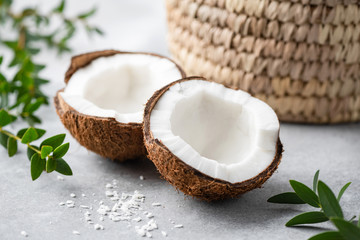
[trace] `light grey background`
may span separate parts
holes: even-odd
[[[120,164],[102,158],[84,149],[68,134],[67,139],[71,144],[71,148],[66,158],[73,170],[74,176],[65,178],[64,182],[57,180],[57,174],[43,174],[35,183],[30,180],[29,163],[25,155],[25,149],[21,147],[19,152],[14,158],[8,158],[5,150],[0,148],[0,239],[23,239],[19,232],[23,230],[29,234],[28,239],[141,239],[134,230],[134,226],[144,224],[132,222],[129,228],[127,222],[114,223],[106,219],[103,223],[105,230],[96,231],[82,219],[83,214],[78,207],[72,209],[58,206],[59,202],[69,200],[72,192],[77,194],[76,203],[98,206],[92,201],[104,199],[105,184],[115,179],[118,181],[118,191],[132,193],[135,189],[146,195],[144,209],[153,213],[160,229],[152,232],[154,239],[162,239],[161,230],[168,233],[167,239],[305,239],[328,228],[332,228],[331,224],[321,224],[311,227],[286,228],[284,224],[293,216],[311,208],[304,206],[273,205],[265,202],[271,195],[290,190],[288,179],[295,179],[310,184],[316,170],[321,169],[320,178],[338,191],[341,186],[348,181],[354,182],[343,197],[342,204],[348,218],[360,213],[360,124],[348,124],[332,126],[321,126],[282,124],[280,133],[285,150],[279,169],[263,188],[252,191],[238,199],[212,203],[203,202],[186,197],[160,178],[154,166],[147,159]],[[167,55],[165,11],[162,0],[119,0],[81,1],[69,1],[67,12],[70,15],[96,5],[100,8],[97,15],[91,21],[99,26],[106,32],[106,37],[98,37],[88,40],[83,32],[79,33],[71,43],[75,54],[109,48],[131,51],[149,51]],[[53,97],[57,90],[64,86],[63,77],[70,60],[70,54],[59,58],[54,52],[45,51],[36,59],[48,66],[42,75],[53,82],[43,89]],[[40,126],[48,130],[47,136],[65,131],[56,114],[53,105],[39,111],[45,123]],[[40,3],[40,9],[50,9],[56,1],[47,1],[17,1],[19,7],[24,5]],[[169,219],[185,226],[181,229],[174,229]],[[162,202],[162,207],[151,207],[152,202]],[[1,53],[9,56],[5,48],[0,48]],[[72,234],[73,229],[78,231],[82,234],[78,236]],[[140,175],[145,177],[144,182],[139,179]],[[86,194],[87,198],[79,197],[82,193]],[[18,124],[15,129],[22,127]]]

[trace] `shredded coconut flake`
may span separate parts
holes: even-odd
[[[99,224],[95,224],[94,227],[95,230],[104,230],[104,227],[103,226]]]
[[[100,205],[100,206],[97,211],[99,214],[103,215],[107,215],[109,211],[110,212],[111,211],[109,207],[105,205]]]
[[[137,218],[133,218],[132,221],[139,222],[142,220],[141,217],[135,217]]]
[[[28,235],[26,231],[21,231],[20,234],[25,237],[28,237]]]
[[[105,194],[107,197],[113,197],[114,196],[114,192],[110,191],[106,191]]]
[[[67,200],[66,202],[66,206],[69,208],[74,208],[75,206],[75,202],[71,200]]]
[[[79,205],[79,209],[84,209],[84,217],[82,219],[88,224],[93,224],[94,230],[105,230],[104,226],[98,223],[94,223],[92,219],[96,219],[98,217],[99,222],[104,222],[106,217],[113,222],[125,221],[129,223],[127,227],[133,227],[132,222],[136,224],[143,221],[143,218],[138,215],[143,213],[145,218],[148,218],[148,222],[143,225],[135,226],[135,230],[138,235],[149,238],[153,238],[150,232],[158,228],[157,224],[153,217],[155,216],[150,212],[143,210],[145,200],[145,196],[137,191],[132,192],[134,193],[124,193],[126,192],[119,193],[112,189],[117,188],[117,181],[113,179],[112,183],[107,183],[105,186],[105,196],[107,197],[105,200],[97,199],[92,200],[90,197],[89,201],[94,202],[98,202],[99,206],[95,213],[92,212],[92,206],[83,204]],[[71,200],[67,200],[66,202],[60,202],[59,205],[71,208],[75,208],[75,201]],[[151,205],[155,207],[162,206],[162,204],[158,202],[153,202]],[[166,238],[167,233],[161,230],[161,234]],[[80,232],[74,230],[72,234],[80,235]],[[76,198],[76,194],[71,193],[69,197]],[[181,228],[184,226],[180,224],[173,227],[177,228]],[[109,200],[114,201],[114,203],[108,206]],[[168,219],[171,223],[175,224],[174,220]],[[83,192],[80,196],[87,197]],[[139,179],[144,180],[143,175]],[[90,195],[95,196],[95,192]],[[99,214],[96,217],[95,214]]]
[[[135,230],[139,235],[145,237],[143,236],[151,237],[151,233],[150,235],[148,234],[149,232],[155,230],[153,229],[158,229],[158,227],[156,221],[153,219],[152,219],[149,221],[144,225],[140,227],[139,226],[135,226]]]
[[[64,181],[64,178],[62,176],[58,175],[57,178],[57,180],[62,181]]]

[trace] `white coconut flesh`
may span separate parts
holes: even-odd
[[[143,119],[143,110],[145,104],[155,91],[171,82],[182,78],[181,73],[175,64],[168,59],[146,54],[118,54],[108,57],[101,57],[93,61],[88,65],[76,71],[72,76],[65,89],[61,94],[64,101],[80,113],[92,116],[115,118],[118,122],[127,123],[132,122],[141,123]]]
[[[220,84],[201,80],[190,80],[177,83],[169,88],[160,98],[152,110],[150,118],[150,130],[154,138],[159,140],[176,156],[188,165],[211,177],[233,183],[241,182],[256,176],[268,167],[272,162],[275,156],[279,130],[279,122],[276,114],[267,104],[251,96],[244,91],[227,88]]]

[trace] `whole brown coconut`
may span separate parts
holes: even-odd
[[[227,198],[234,198],[244,193],[256,188],[260,188],[265,181],[272,175],[277,168],[281,160],[283,147],[278,135],[273,144],[274,150],[274,156],[269,160],[270,164],[266,168],[259,171],[257,175],[240,182],[232,182],[218,178],[212,177],[185,163],[185,159],[181,159],[172,152],[164,143],[161,139],[155,138],[151,126],[151,118],[154,108],[159,111],[161,107],[156,107],[159,101],[169,90],[173,92],[176,91],[175,85],[183,84],[189,81],[209,81],[200,77],[191,77],[173,82],[154,93],[150,100],[146,104],[144,115],[144,138],[145,144],[148,154],[148,158],[153,161],[163,178],[171,184],[177,189],[188,195],[207,201],[219,200]],[[186,90],[180,86],[178,91],[187,91]]]
[[[76,140],[82,145],[88,149],[104,157],[114,160],[122,161],[130,159],[140,158],[146,156],[146,150],[143,142],[142,125],[142,121],[122,123],[113,117],[91,115],[82,113],[74,108],[67,102],[64,99],[61,94],[64,89],[58,91],[54,99],[56,110],[62,122]],[[160,59],[168,61],[174,65],[179,74],[178,80],[186,75],[179,66],[171,60],[165,57],[159,55],[148,53],[142,53],[124,52],[113,50],[96,51],[76,56],[72,58],[70,66],[65,75],[65,83],[68,84],[76,72],[88,66],[96,60],[102,58],[106,60],[106,58],[117,55],[132,56],[153,56],[155,60]],[[119,75],[117,80],[122,81],[122,76]],[[177,79],[169,79],[169,82]],[[112,86],[107,87],[112,88]]]

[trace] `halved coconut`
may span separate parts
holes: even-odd
[[[139,53],[123,52],[112,50],[101,51],[89,53],[73,57],[65,78],[66,87],[58,92],[55,98],[55,104],[57,112],[63,124],[78,141],[83,146],[105,157],[121,161],[146,156],[146,150],[143,143],[142,124],[144,106],[155,90],[175,80],[183,78],[185,74],[178,65],[168,58],[148,53]]]
[[[146,105],[144,117],[144,140],[148,153],[148,157],[152,160],[163,177],[178,189],[189,195],[206,200],[215,200],[233,197],[259,187],[272,175],[280,162],[283,150],[279,137],[279,121],[274,111],[265,103],[240,90],[227,88],[220,84],[208,81],[199,77],[191,77],[171,83],[155,93]]]

